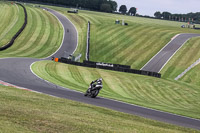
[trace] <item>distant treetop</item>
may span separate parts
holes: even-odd
[[[56,4],[65,6],[69,6],[79,8],[85,8],[91,10],[101,11],[106,12],[113,12],[117,10],[117,2],[116,2],[113,0],[31,0],[29,1],[37,2],[48,3],[52,4]],[[17,0],[15,1],[20,1],[27,2],[27,0]]]

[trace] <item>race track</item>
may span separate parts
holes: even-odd
[[[104,98],[98,97],[94,99],[84,97],[82,93],[78,92],[65,88],[60,87],[54,84],[47,82],[33,74],[30,68],[31,64],[37,61],[51,59],[51,56],[49,58],[43,59],[21,58],[10,58],[0,59],[0,80],[8,83],[35,91],[54,96],[68,99],[86,103],[98,106],[104,107],[123,112],[131,114],[138,115],[143,117],[161,121],[182,126],[196,129],[200,129],[200,120],[190,118],[172,114],[155,110],[150,109],[129,104]],[[62,45],[58,51],[54,54],[52,56],[59,57],[63,56],[65,52],[63,51],[67,51],[67,53],[72,54],[76,50],[78,37],[77,32],[74,26],[66,17],[55,11],[48,9],[46,9],[57,17],[63,25],[65,32],[63,41]]]
[[[157,54],[146,64],[145,65],[141,70],[154,72],[158,72],[159,73],[162,69],[172,57],[190,38],[200,36],[200,34],[180,34],[177,36],[168,43],[164,48],[160,50],[161,51],[157,53],[159,54]]]

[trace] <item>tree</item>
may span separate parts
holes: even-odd
[[[112,10],[113,11],[117,11],[118,4],[117,3],[117,2],[110,0],[109,2],[111,6]]]
[[[126,14],[127,10],[127,9],[126,5],[121,5],[119,11],[120,12],[123,14]]]
[[[161,12],[158,11],[154,13],[154,16],[159,19],[162,17],[162,16]]]
[[[132,15],[130,16],[135,16],[137,11],[138,10],[134,7],[131,7],[129,10],[128,14]]]
[[[163,12],[162,15],[163,19],[169,20],[168,19],[170,18],[168,17],[172,15],[172,14],[168,12]]]
[[[103,12],[112,12],[112,9],[110,4],[102,4],[100,10]]]

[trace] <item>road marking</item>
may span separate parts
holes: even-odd
[[[64,31],[63,36],[62,42],[60,46],[56,51],[57,52],[55,52],[49,56],[45,58],[42,59],[46,59],[51,57],[58,52],[61,48],[63,44],[66,32],[64,26],[58,17],[49,11],[48,12],[50,13],[57,18],[57,19],[61,24],[63,28]],[[75,54],[73,53],[77,50],[78,44],[78,31],[74,24],[71,22],[72,21],[68,19],[65,15],[57,11],[55,11],[65,17],[68,21],[69,20],[69,21],[74,27],[76,31],[77,35],[77,42],[76,47],[72,54]],[[50,9],[54,11],[56,10]]]
[[[162,49],[155,55],[139,70],[141,70],[148,65],[148,63],[152,61],[154,58],[155,57],[166,47],[177,37],[181,34],[178,34],[174,36]]]

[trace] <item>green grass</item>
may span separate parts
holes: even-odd
[[[189,29],[181,29],[180,27],[183,23],[167,21],[149,19],[136,17],[109,14],[105,13],[92,12],[88,11],[80,11],[79,15],[83,17],[87,20],[91,21],[92,26],[91,29],[91,60],[95,61],[117,63],[128,65],[132,65],[132,68],[140,69],[147,62],[165,45],[170,41],[173,36],[179,33],[192,32],[198,32],[200,31]],[[129,26],[125,26],[115,25],[114,23],[116,19],[122,20],[123,19],[128,22]]]
[[[200,51],[199,53],[200,45],[200,37],[195,37],[190,40],[184,45],[183,46],[174,56],[167,64],[163,69],[161,72],[163,78],[175,79],[173,78],[175,78],[191,65],[197,60],[200,58]],[[194,76],[190,75],[192,79]]]
[[[178,114],[196,118],[200,119],[200,102],[199,104],[200,96],[200,87],[194,86],[180,82],[178,82],[150,77],[131,74],[119,72],[109,71],[104,70],[81,67],[59,63],[55,63],[51,61],[44,61],[42,62],[38,62],[33,65],[32,68],[35,73],[42,78],[58,85],[83,92],[85,92],[88,87],[89,83],[93,80],[102,77],[103,79],[103,83],[104,87],[99,96],[101,96],[126,102],[143,106],[160,110]]]
[[[163,123],[147,119],[142,118],[137,116],[127,114],[103,108],[85,104],[64,99],[52,97],[45,95],[17,89],[9,87],[0,86],[0,122],[0,126],[1,132],[11,133],[13,132],[17,133],[26,132],[53,132],[51,133],[60,132],[71,132],[75,133],[84,132],[116,132],[120,133],[141,132],[157,132],[164,133],[162,132],[171,133],[192,132],[198,133],[199,131],[194,130]]]
[[[27,10],[28,16],[28,22],[26,28],[16,40],[12,47],[4,51],[0,52],[0,57],[28,57],[41,58],[49,56],[55,52],[59,47],[62,41],[63,34],[63,30],[61,25],[57,19],[52,15],[46,11],[44,11],[40,8],[35,8],[30,5],[26,6],[25,6]]]
[[[179,80],[183,82],[190,83],[188,84],[193,84],[199,86],[200,86],[200,65],[198,65],[196,66],[188,72],[180,79]]]
[[[0,47],[6,45],[11,39],[14,35],[20,29],[24,22],[24,12],[22,7],[18,5],[13,4],[13,5],[9,2],[2,2],[0,1],[0,33]]]
[[[107,62],[127,65],[131,65],[132,68],[140,69],[142,67],[163,47],[170,41],[173,36],[180,33],[200,33],[200,31],[198,30],[184,28],[180,28],[181,25],[186,23],[170,21],[151,19],[113,14],[96,12],[80,10],[78,14],[70,14],[66,12],[70,9],[65,8],[55,7],[50,7],[63,13],[75,24],[79,32],[79,47],[76,53],[82,53],[84,60],[85,54],[85,50],[86,40],[81,38],[85,38],[86,36],[87,21],[91,21],[91,38],[90,57],[92,61]],[[116,19],[122,20],[123,19],[128,22],[129,26],[116,25],[115,22]]]

